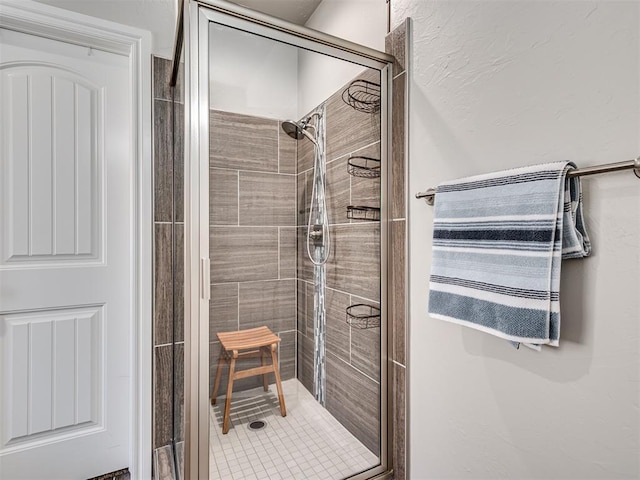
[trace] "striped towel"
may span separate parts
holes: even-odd
[[[567,171],[576,166],[570,162],[556,162],[470,177],[440,184],[436,191],[433,243],[433,261],[430,281],[429,312],[432,317],[471,327],[517,343],[522,342],[535,348],[543,344],[558,346],[560,329],[559,291],[561,258],[585,258],[591,251],[583,220],[579,177],[566,178]]]

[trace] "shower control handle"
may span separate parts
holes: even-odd
[[[311,225],[308,235],[312,242],[315,247],[323,247],[323,238],[324,237],[323,230],[323,225],[319,224],[314,224],[316,225]]]

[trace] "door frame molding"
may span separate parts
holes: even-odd
[[[11,30],[126,56],[129,60],[129,84],[131,91],[131,102],[129,112],[131,120],[131,153],[133,160],[133,179],[129,186],[134,206],[129,244],[131,252],[130,278],[134,288],[132,297],[130,354],[131,358],[131,394],[130,403],[132,415],[131,447],[129,468],[133,479],[151,479],[152,447],[152,288],[153,205],[151,139],[151,34],[146,31],[27,0],[0,0],[0,28]]]

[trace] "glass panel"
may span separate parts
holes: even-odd
[[[347,478],[380,465],[381,441],[380,215],[381,201],[380,176],[381,171],[380,72],[358,65],[221,25],[210,24],[210,226],[211,287],[210,324],[211,453],[211,479],[280,478]]]

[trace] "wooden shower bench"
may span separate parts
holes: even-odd
[[[214,385],[211,397],[211,403],[215,404],[221,376],[223,363],[229,364],[229,374],[222,429],[223,434],[228,433],[233,384],[234,380],[263,374],[263,381],[264,391],[268,391],[268,374],[273,372],[275,377],[281,414],[286,417],[286,409],[278,366],[277,349],[280,338],[271,332],[267,326],[237,331],[216,333],[221,345]],[[261,366],[243,370],[236,370],[236,360],[252,357],[261,357]],[[271,356],[272,363],[267,365],[267,356]]]

